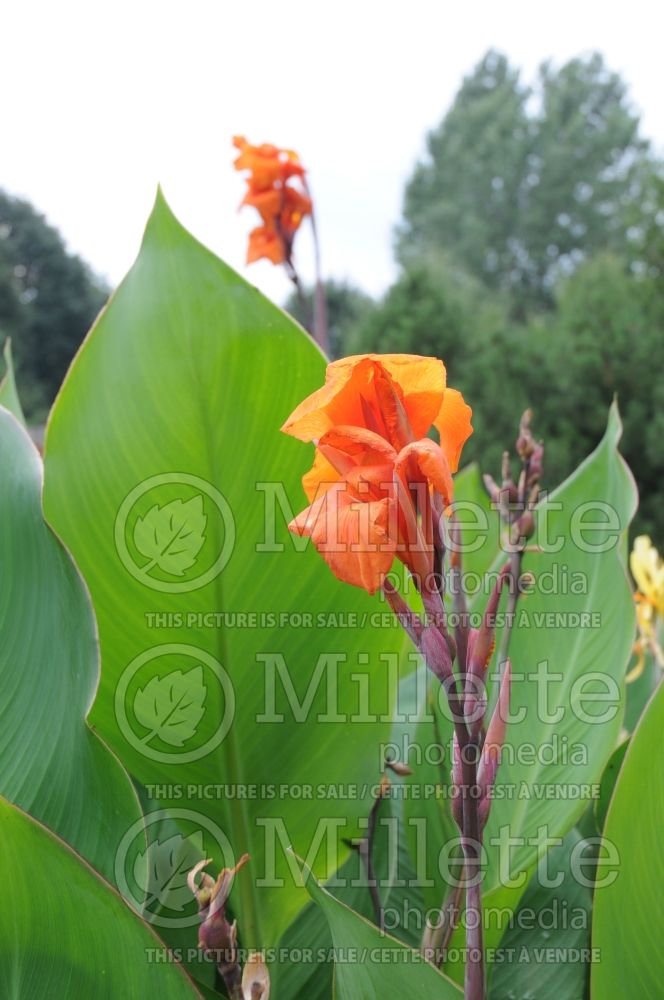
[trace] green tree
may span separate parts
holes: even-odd
[[[33,415],[41,415],[52,400],[81,341],[107,297],[107,291],[78,257],[68,253],[60,235],[29,203],[0,191],[0,333],[12,337],[27,406]]]
[[[639,135],[639,119],[629,104],[624,82],[606,67],[600,54],[572,60],[557,71],[548,63],[540,68],[537,87],[533,95],[504,57],[491,50],[465,80],[441,125],[428,136],[428,158],[417,166],[405,192],[403,221],[397,232],[397,254],[404,265],[431,249],[446,250],[488,287],[511,292],[513,313],[522,317],[530,307],[552,307],[556,282],[594,252],[610,248],[628,257],[633,252],[630,241],[643,199],[642,165],[649,155],[647,143]]]
[[[549,412],[543,428],[564,441],[566,454],[565,473],[594,446],[601,435],[601,419],[615,394],[618,398],[625,427],[621,448],[636,478],[641,497],[636,529],[650,531],[660,542],[664,541],[664,513],[661,502],[661,491],[664,480],[664,385],[660,376],[664,366],[664,312],[657,278],[633,273],[625,261],[606,253],[583,264],[571,278],[561,286],[557,297],[558,311],[553,330],[555,380],[549,395]],[[558,410],[555,425],[551,414],[553,410]]]
[[[491,50],[464,81],[451,107],[439,127],[430,133],[427,140],[428,158],[417,165],[405,193],[403,222],[397,233],[397,255],[403,264],[408,264],[427,252],[441,250],[452,254],[461,265],[491,287],[500,288],[513,264],[514,216],[531,141],[526,106],[530,91],[521,85],[518,72],[510,67],[505,57]]]

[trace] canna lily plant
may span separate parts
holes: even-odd
[[[563,1000],[594,999],[660,995],[664,974],[658,935],[664,801],[650,779],[662,762],[663,691],[635,681],[625,709],[624,681],[636,637],[636,613],[621,544],[637,505],[634,485],[619,453],[620,419],[615,404],[597,449],[550,497],[540,492],[545,452],[524,412],[516,441],[517,463],[506,457],[496,479],[466,465],[473,413],[437,358],[373,353],[327,363],[309,335],[184,230],[159,193],[138,259],[81,346],[49,416],[43,455],[27,434],[8,348],[0,392],[0,795],[2,904],[0,908],[0,995],[24,1000],[69,997],[259,1000],[460,999],[535,995]],[[284,264],[312,207],[300,159],[290,152],[239,142],[241,169],[248,171],[247,202],[261,217],[249,251]],[[631,562],[645,653],[661,616],[661,564],[649,543],[639,540]],[[581,925],[550,927],[530,934],[518,917],[547,914],[569,903]],[[589,846],[598,865],[584,885],[574,876],[573,860]],[[466,545],[465,505],[479,515],[480,546]],[[537,686],[542,664],[555,670],[543,716]],[[593,712],[611,695],[605,718],[581,713],[588,682]],[[613,850],[619,856],[618,877],[601,883]],[[503,861],[500,835],[519,847]],[[498,911],[509,919],[498,929],[484,918]],[[591,789],[585,801],[566,790]]]
[[[454,724],[454,746],[452,771],[453,815],[461,833],[465,862],[464,881],[468,921],[465,996],[470,1000],[481,1000],[485,995],[480,878],[481,833],[488,819],[509,710],[511,667],[506,660],[499,697],[486,730],[484,724],[487,705],[485,677],[494,646],[495,616],[502,589],[509,583],[519,586],[508,562],[500,573],[480,629],[470,628],[461,593],[457,594],[461,612],[452,631],[448,627],[444,588],[447,553],[447,516],[454,492],[453,480],[465,442],[472,433],[471,409],[457,390],[447,387],[445,365],[438,359],[406,355],[360,355],[328,364],[325,385],[305,399],[289,416],[281,430],[316,447],[314,465],[302,480],[310,505],[288,525],[291,531],[310,538],[337,578],[373,593],[379,588],[423,658],[428,669],[445,690]],[[508,506],[508,516],[519,539],[526,524],[530,535],[542,458],[541,446],[535,445],[525,416],[518,446],[524,461],[517,503]],[[387,577],[396,558],[403,564],[422,600],[423,614],[415,613]],[[423,950],[434,962],[440,959],[441,943],[428,933],[422,941]],[[440,440],[426,436],[434,428]],[[459,571],[459,556],[454,554],[454,567]],[[537,453],[537,468],[530,460]]]

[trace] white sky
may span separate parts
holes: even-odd
[[[254,221],[251,209],[236,214],[244,183],[232,168],[231,135],[241,133],[253,142],[267,141],[297,149],[307,167],[317,206],[326,274],[350,278],[374,294],[384,289],[394,275],[391,247],[392,229],[399,216],[404,183],[423,148],[426,131],[439,122],[463,77],[491,45],[500,49],[531,79],[538,62],[551,56],[556,63],[597,48],[628,81],[633,102],[642,113],[644,133],[664,146],[661,96],[664,91],[661,49],[664,14],[656,0],[633,0],[627,5],[597,0],[561,0],[543,5],[524,0],[481,0],[461,6],[448,0],[356,0],[267,2],[263,0],[113,0],[113,4],[89,0],[11,1],[2,14],[0,187],[29,198],[96,270],[115,284],[133,262],[158,181],[183,224],[277,301],[284,299],[290,287],[282,271],[263,261],[244,269],[245,238]],[[306,277],[310,245],[301,233],[298,254]]]

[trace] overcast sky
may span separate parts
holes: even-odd
[[[316,202],[327,274],[351,279],[374,294],[384,289],[394,275],[390,235],[399,216],[404,183],[423,148],[426,131],[440,121],[463,77],[491,45],[505,52],[530,80],[539,61],[551,57],[556,63],[597,48],[628,81],[633,104],[641,111],[645,134],[664,146],[661,6],[654,0],[633,0],[627,5],[590,0],[535,4],[530,0],[483,0],[462,5],[437,0],[337,0],[333,2],[244,0],[113,1],[71,0],[25,3],[13,0],[2,16],[0,187],[30,199],[97,270],[115,284],[133,262],[158,181],[180,220],[217,253],[280,302],[290,287],[282,271],[263,261],[244,269],[245,238],[254,221],[250,210],[237,214],[244,183],[232,168],[231,135],[244,134],[253,142],[267,141],[297,149],[308,169]],[[306,274],[307,240],[301,239],[298,253]]]

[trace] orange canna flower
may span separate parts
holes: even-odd
[[[305,172],[299,161],[299,157],[294,151],[281,149],[271,144],[263,144],[259,146],[252,146],[244,137],[234,136],[233,143],[240,152],[234,163],[235,168],[239,170],[250,170],[249,184],[257,190],[272,188],[276,183],[284,183],[292,176],[303,176]]]
[[[294,187],[290,181],[299,178],[306,188],[305,172],[296,153],[268,144],[253,146],[242,137],[235,136],[232,143],[241,151],[233,164],[237,170],[249,170],[247,181],[247,192],[241,204],[254,207],[260,214],[262,224],[250,232],[247,263],[266,257],[276,264],[290,264],[294,237],[303,219],[312,212],[312,203],[306,192]]]
[[[304,441],[315,441],[316,451],[313,467],[303,478],[303,487],[311,505],[288,526],[293,532],[310,537],[337,577],[374,593],[397,557],[421,579],[432,571],[434,520],[453,499],[452,473],[457,470],[463,444],[472,432],[471,411],[458,391],[446,387],[446,370],[441,360],[410,355],[358,355],[328,364],[325,385],[305,399],[288,418],[281,430]],[[426,436],[433,425],[440,434],[440,445]]]

